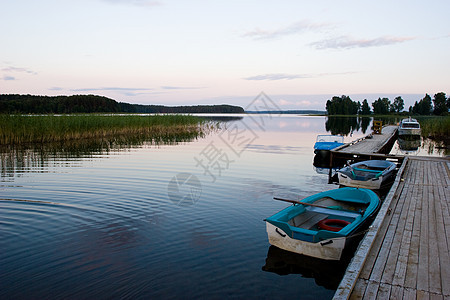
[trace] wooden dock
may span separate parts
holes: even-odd
[[[450,177],[450,158],[420,158],[416,157],[406,159],[401,166],[395,181],[376,218],[360,245],[354,257],[348,267],[345,275],[335,294],[334,299],[450,299],[450,195],[449,191]]]
[[[387,155],[390,151],[396,139],[397,130],[398,126],[390,125],[382,128],[381,134],[371,134],[352,142],[341,146],[330,151],[330,165],[333,165],[333,159],[357,159],[361,160],[380,159],[385,159],[390,157],[401,162],[404,156],[399,156]]]

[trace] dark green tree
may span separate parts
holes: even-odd
[[[447,113],[448,111],[447,107],[446,102],[447,101],[446,94],[442,92],[441,92],[434,95],[433,104],[434,102],[434,109],[433,113],[436,115],[442,115]]]
[[[341,97],[336,96],[332,97],[332,99],[327,101],[326,106],[326,108],[328,115],[356,115],[358,112],[358,103],[351,100],[349,96],[342,95]]]
[[[368,104],[368,103],[367,99],[364,99],[362,105],[361,111],[361,115],[369,115],[371,114],[371,110]]]
[[[430,115],[432,111],[432,102],[431,97],[427,94],[426,93],[425,97],[418,102],[416,101],[413,107],[412,108],[412,112],[413,114],[424,115]]]
[[[378,100],[377,100],[372,103],[373,111],[374,114],[379,114],[383,115],[384,114],[388,114],[390,109],[390,102],[388,98],[378,98]]]
[[[404,100],[400,97],[402,96],[399,96],[395,98],[393,103],[391,104],[390,111],[394,113],[400,113],[404,108]]]

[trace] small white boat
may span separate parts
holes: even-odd
[[[349,165],[337,171],[338,175],[339,184],[344,186],[364,188],[375,190],[381,189],[386,183],[393,179],[396,166],[396,164],[390,161],[382,160],[368,160]]]
[[[334,149],[344,144],[344,138],[343,136],[335,135],[318,135],[316,139],[316,143],[314,145],[314,153],[317,153],[316,154],[320,151],[329,151]]]
[[[421,130],[419,122],[415,119],[413,119],[410,117],[407,119],[403,119],[400,123],[398,128],[398,132],[399,136],[410,135],[416,135],[420,136],[421,134]]]
[[[299,201],[276,198],[273,199],[291,202],[295,205],[288,207],[265,220],[269,243],[279,248],[292,252],[326,260],[339,260],[345,248],[349,247],[358,235],[373,218],[378,210],[380,203],[379,197],[372,190],[351,188],[346,187],[316,194]]]

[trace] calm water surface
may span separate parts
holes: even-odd
[[[275,196],[297,199],[338,187],[327,183],[329,178],[313,166],[313,146],[317,134],[326,133],[325,117],[285,116],[245,116],[240,120],[223,123],[222,129],[199,139],[174,145],[153,145],[149,144],[83,153],[22,151],[2,153],[0,192],[0,298],[70,298],[74,299],[135,298],[171,299],[176,298],[253,298],[304,299],[331,298],[340,279],[342,266],[322,263],[296,255],[292,256],[269,247],[263,219],[284,208],[290,204],[271,200]],[[350,141],[364,135],[366,129],[355,126],[345,140]]]

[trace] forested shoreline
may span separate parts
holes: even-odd
[[[103,96],[93,95],[52,96],[25,95],[13,94],[0,94],[0,113],[10,114],[14,113],[37,114],[59,114],[82,113],[244,113],[243,107],[228,105],[208,105],[186,106],[143,105],[120,102]]]
[[[434,95],[433,100],[430,95],[426,94],[425,97],[417,101],[405,112],[404,101],[401,96],[396,97],[392,103],[388,98],[379,98],[371,104],[373,109],[372,111],[366,98],[362,103],[351,100],[349,96],[343,95],[341,97],[335,96],[326,102],[326,110],[328,115],[369,115],[373,114],[378,115],[401,114],[410,115],[447,115],[450,108],[450,97],[447,98],[445,92],[441,92]]]

